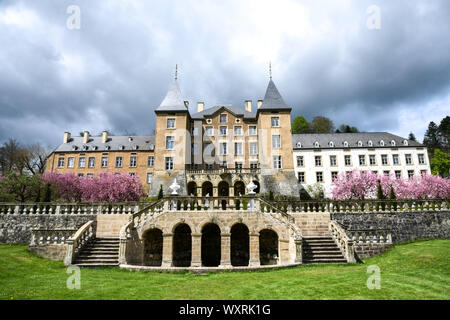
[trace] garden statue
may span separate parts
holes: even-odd
[[[178,190],[182,187],[178,184],[177,183],[175,178],[173,182],[169,187],[172,191],[171,195],[178,195]]]

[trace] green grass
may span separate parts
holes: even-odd
[[[0,299],[227,299],[421,299],[450,299],[450,240],[430,240],[397,245],[381,256],[364,260],[364,264],[338,265],[303,265],[295,268],[252,272],[227,272],[198,275],[191,273],[168,273],[128,271],[116,268],[88,269],[81,269],[81,290],[68,290],[65,283],[69,275],[62,263],[43,259],[27,251],[25,245],[0,245]],[[368,265],[377,265],[381,270],[381,290],[369,290],[366,285],[368,277],[367,270]]]

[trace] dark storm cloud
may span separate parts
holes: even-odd
[[[405,135],[411,130],[421,137],[429,120],[439,121],[447,112],[450,99],[450,40],[450,3],[446,1],[315,1],[229,1],[222,3],[203,1],[4,1],[0,2],[0,142],[14,136],[26,144],[38,141],[54,146],[60,142],[63,132],[68,130],[75,134],[85,129],[96,135],[105,128],[117,133],[151,134],[154,128],[154,109],[162,100],[172,80],[175,62],[180,64],[180,86],[193,111],[197,101],[205,101],[207,106],[219,103],[231,103],[242,106],[245,99],[262,99],[268,79],[268,60],[273,59],[274,79],[285,100],[293,107],[293,115],[303,114],[310,120],[317,115],[324,115],[333,119],[336,125],[348,123],[369,131],[389,131]],[[67,7],[73,3],[81,7],[81,30],[66,29]],[[366,8],[373,4],[381,8],[381,30],[368,30]],[[412,127],[411,119],[420,119]]]

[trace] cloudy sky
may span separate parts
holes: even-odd
[[[219,104],[244,105],[244,100],[262,100],[268,81],[268,63],[273,62],[273,78],[285,100],[293,109],[292,116],[303,115],[309,120],[318,115],[330,117],[337,126],[343,123],[353,125],[364,131],[387,131],[405,136],[412,130],[421,141],[429,121],[438,122],[450,112],[450,0],[353,0],[275,0],[229,0],[225,1],[185,0],[174,1],[104,0],[99,1],[63,0],[0,0],[0,143],[12,136],[24,144],[39,142],[54,147],[61,142],[64,130],[77,135],[82,129],[98,135],[104,128],[116,134],[152,134],[154,127],[154,110],[162,101],[173,78],[175,63],[179,64],[179,82],[185,100],[189,100],[193,112],[197,101],[204,101],[207,107]],[[72,4],[80,7],[80,29],[69,29],[66,22],[74,22],[67,10]],[[376,11],[370,5],[376,5],[380,12],[379,29]]]

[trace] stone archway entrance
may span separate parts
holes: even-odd
[[[203,266],[212,267],[216,267],[220,265],[221,257],[221,235],[220,228],[216,224],[210,223],[203,227],[202,231],[201,246],[201,260]]]
[[[202,184],[202,196],[204,196],[204,197],[208,195],[211,196],[213,196],[213,184],[209,181],[207,181]]]
[[[248,266],[249,262],[250,249],[249,246],[249,229],[245,224],[239,223],[234,225],[231,229],[231,239],[230,254],[231,266]]]
[[[224,181],[221,181],[218,185],[218,193],[219,197],[228,197],[229,195],[229,186],[228,182]],[[226,200],[222,200],[220,206],[221,204],[222,209],[225,210],[227,209],[227,205],[228,201]]]
[[[192,181],[187,184],[187,192],[188,196],[195,195],[193,196],[197,196],[197,184],[193,181]]]
[[[278,250],[278,237],[277,233],[272,230],[266,229],[260,231],[259,239],[260,259],[260,265],[274,265],[278,264],[278,259],[279,255]]]
[[[191,231],[190,227],[186,224],[183,223],[178,225],[175,229],[173,233],[173,266],[178,267],[188,267],[191,265],[192,251],[192,242]]]
[[[144,238],[144,265],[151,266],[161,266],[162,262],[162,258],[163,240],[162,231],[159,229],[151,229],[145,233]]]

